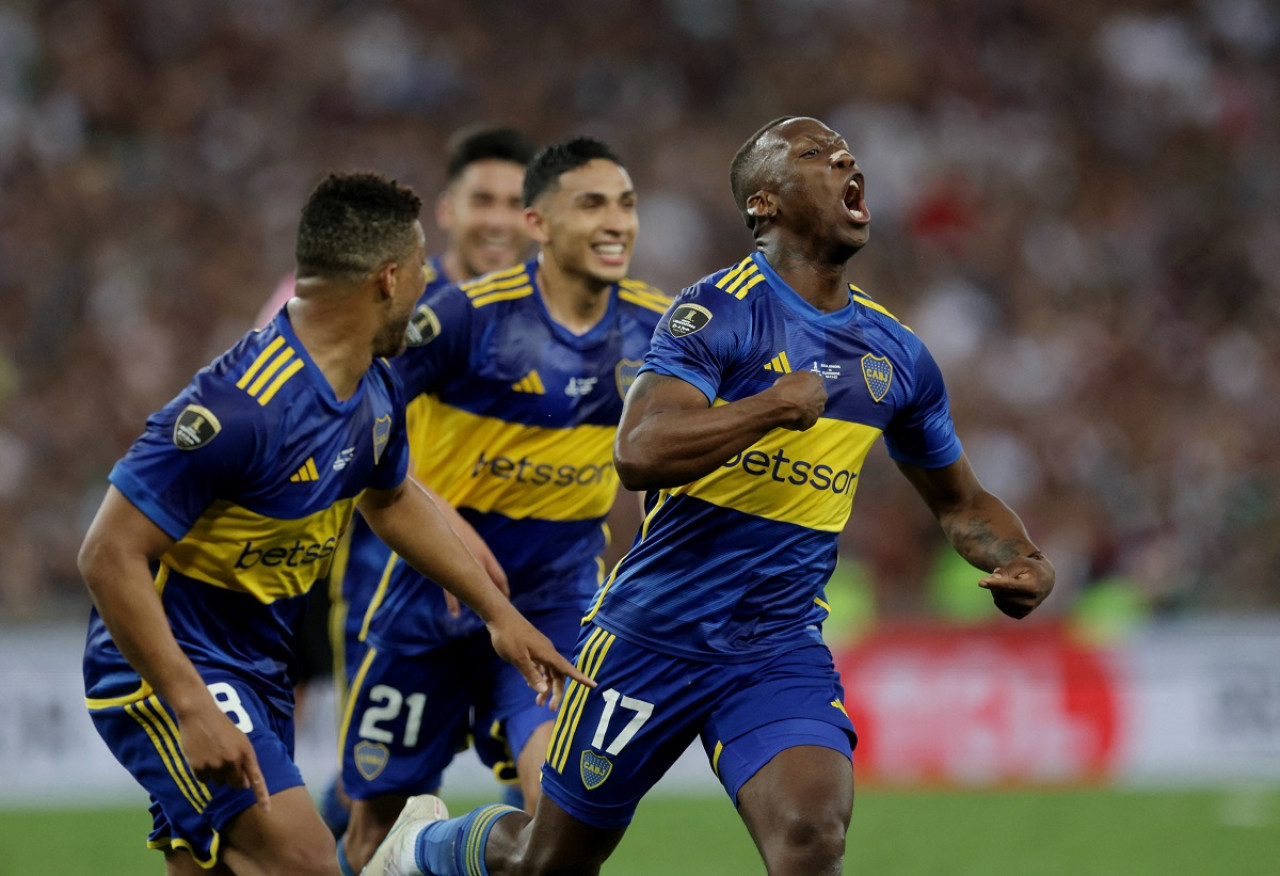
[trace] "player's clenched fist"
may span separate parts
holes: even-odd
[[[778,378],[768,392],[779,395],[788,405],[788,409],[779,425],[784,428],[800,431],[810,429],[824,410],[828,396],[823,379],[819,374],[809,371],[798,371],[785,374]]]

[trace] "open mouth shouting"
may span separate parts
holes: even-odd
[[[846,212],[851,220],[858,225],[867,225],[871,219],[865,203],[864,190],[864,177],[860,174],[855,174],[848,182],[845,187],[842,200]]]

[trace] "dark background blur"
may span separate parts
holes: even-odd
[[[865,171],[874,235],[848,275],[927,340],[946,374],[960,434],[983,482],[1017,509],[1058,569],[1058,589],[1043,612],[1064,616],[1106,591],[1139,616],[1277,609],[1280,597],[1280,11],[1263,0],[1024,0],[652,0],[648,2],[303,2],[299,0],[6,0],[0,8],[0,621],[83,615],[87,602],[74,554],[105,488],[106,474],[154,411],[245,330],[291,262],[296,213],[310,187],[329,169],[376,168],[416,187],[429,204],[441,187],[443,143],[458,126],[479,121],[518,124],[542,143],[580,132],[606,138],[624,158],[640,193],[641,232],[631,274],[671,292],[744,256],[752,244],[728,193],[727,163],[743,139],[778,114],[815,114],[846,136]],[[842,581],[870,616],[964,615],[946,582],[976,576],[949,567],[934,523],[879,448],[868,465],[845,541]],[[432,246],[440,246],[429,209],[423,211]]]

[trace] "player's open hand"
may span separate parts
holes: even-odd
[[[252,788],[259,803],[266,809],[270,809],[270,796],[252,745],[246,734],[236,727],[227,716],[211,702],[210,706],[192,714],[179,717],[181,747],[196,777],[203,782],[210,782],[237,788]]]
[[[548,704],[552,710],[558,709],[563,697],[566,677],[590,687],[595,687],[595,682],[580,671],[556,650],[550,640],[513,609],[511,613],[505,616],[501,624],[491,622],[489,629],[493,645],[498,654],[521,671],[529,687],[537,691],[537,704]]]
[[[1054,567],[1043,555],[1038,554],[1030,556],[1018,556],[979,581],[979,586],[991,591],[995,605],[1006,615],[1018,619],[1025,617],[1047,597],[1053,588],[1055,577]]]
[[[813,426],[825,409],[828,396],[823,379],[819,374],[809,371],[798,371],[785,374],[778,378],[767,392],[775,393],[783,398],[788,406],[785,418],[779,425],[784,428],[803,432]]]

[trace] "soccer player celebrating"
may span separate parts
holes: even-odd
[[[356,507],[387,543],[483,616],[497,652],[516,663],[526,681],[555,702],[565,674],[581,675],[512,606],[452,532],[425,492],[406,476],[408,456],[401,388],[384,357],[399,354],[422,283],[425,255],[417,194],[375,173],[331,175],[313,190],[302,211],[297,239],[297,294],[265,329],[252,332],[195,376],[185,390],[147,421],[146,430],[109,475],[111,485],[80,550],[79,564],[94,601],[84,659],[87,705],[102,739],[151,796],[154,825],[149,844],[164,851],[168,872],[339,874],[334,843],[307,793],[292,757],[295,647],[306,592],[327,569],[335,546]]]
[[[771,875],[840,873],[854,795],[852,757],[855,733],[842,704],[843,689],[820,631],[826,612],[823,594],[867,450],[879,437],[962,557],[990,573],[978,580],[1006,615],[1023,618],[1050,593],[1055,575],[1014,512],[980,485],[955,435],[941,374],[923,343],[880,304],[844,280],[845,264],[869,239],[864,177],[843,138],[816,119],[788,117],[770,123],[750,138],[733,159],[730,174],[735,200],[756,240],[757,252],[683,290],[655,334],[652,350],[628,397],[614,449],[622,483],[648,492],[646,520],[631,549],[595,599],[578,643],[577,662],[597,687],[570,684],[543,769],[543,799],[534,817],[490,806],[447,821],[435,797],[413,798],[387,842],[386,874],[596,873],[623,835],[640,799],[696,737],[752,836]]]
[[[427,294],[414,316],[408,351],[394,362],[410,401],[410,440],[415,471],[475,528],[505,570],[513,603],[566,653],[571,653],[584,611],[603,578],[604,522],[618,491],[611,450],[625,395],[670,299],[626,275],[637,230],[636,194],[626,169],[606,143],[574,137],[541,150],[527,166],[523,191],[529,232],[542,251],[533,261]],[[371,858],[410,796],[438,787],[441,773],[470,734],[503,738],[512,752],[525,807],[534,812],[539,796],[539,773],[555,717],[497,657],[475,613],[450,614],[439,589],[403,563],[392,560],[366,619],[367,655],[354,680],[340,734],[344,787],[353,800],[351,821],[341,851],[353,872]]]

